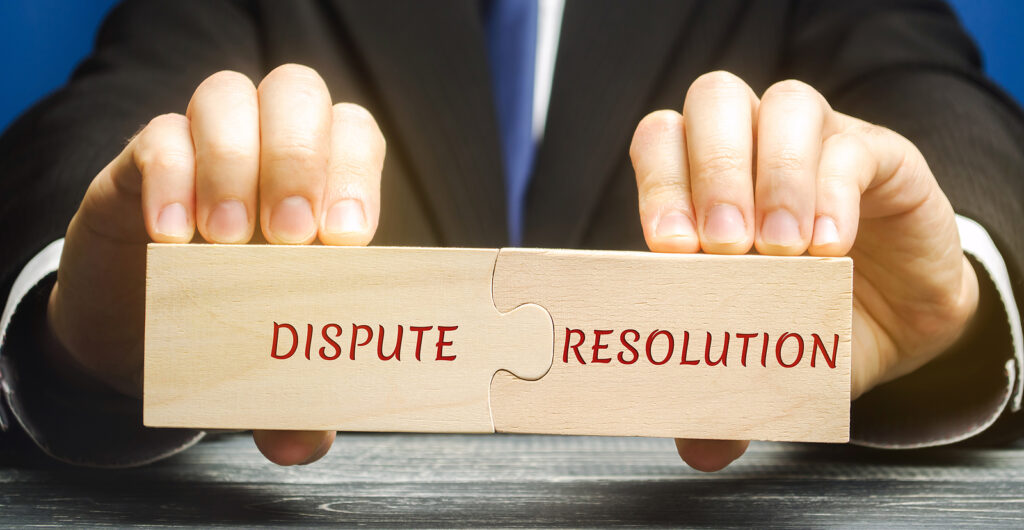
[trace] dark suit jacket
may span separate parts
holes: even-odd
[[[46,244],[62,236],[90,180],[151,117],[165,112],[183,112],[196,85],[207,76],[223,68],[244,72],[256,82],[274,67],[288,61],[310,65],[324,77],[335,101],[358,102],[375,114],[389,143],[382,185],[382,216],[374,244],[495,247],[506,243],[502,166],[478,1],[259,1],[246,2],[131,2],[114,10],[102,29],[95,53],[82,64],[68,85],[27,112],[0,140],[0,280],[7,288],[24,263]],[[759,93],[776,81],[795,77],[819,89],[837,110],[897,130],[918,145],[958,212],[982,223],[994,238],[1010,268],[1017,301],[1024,301],[1024,239],[1017,228],[1024,216],[1024,114],[980,73],[978,52],[945,4],[924,0],[835,2],[805,1],[567,1],[546,127],[525,206],[525,246],[644,249],[634,180],[627,153],[632,132],[643,114],[662,107],[680,109],[686,88],[701,73],[723,68],[741,76]],[[898,445],[942,442],[967,431],[1003,402],[1010,385],[1004,363],[1013,358],[1004,313],[983,273],[983,326],[961,350],[898,382],[879,388],[854,405],[854,438],[869,443]],[[121,422],[106,444],[139,444],[137,403],[124,404],[124,416],[78,410],[70,420],[59,405],[20,389],[8,399],[27,409],[18,416],[42,431],[52,453],[84,452],[83,441],[61,441],[71,422]],[[43,317],[38,296],[36,306],[26,302],[1,366],[8,381],[32,379],[48,389],[46,371],[30,366],[37,344],[29,329]],[[1011,435],[1015,415],[1008,412],[994,432]],[[126,432],[126,442],[109,441]]]

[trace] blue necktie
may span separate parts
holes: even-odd
[[[533,90],[538,7],[537,0],[491,0],[485,7],[485,27],[501,140],[505,181],[507,216],[510,242],[514,247],[522,243],[524,200],[532,169],[535,147],[532,130]]]

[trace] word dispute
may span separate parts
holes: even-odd
[[[411,342],[412,334],[415,334],[415,345],[413,352],[416,361],[421,361],[425,338],[429,348],[436,349],[436,354],[432,354],[435,361],[456,361],[456,355],[450,351],[446,352],[445,348],[454,345],[451,335],[459,326],[408,326],[409,334],[405,334],[405,326],[397,325],[393,339],[385,339],[386,331],[383,325],[377,325],[376,331],[372,326],[352,323],[351,327],[348,354],[349,360],[356,360],[357,349],[369,346],[376,336],[376,354],[378,359],[382,361],[394,360],[401,361],[403,342]],[[271,357],[275,359],[287,359],[293,356],[298,350],[300,343],[304,342],[304,353],[307,360],[311,359],[315,350],[321,359],[330,361],[341,357],[342,347],[337,339],[341,339],[343,332],[342,326],[336,323],[327,323],[320,327],[320,339],[314,339],[314,325],[305,324],[305,338],[301,340],[299,331],[291,324],[274,322],[271,349]],[[285,348],[284,341],[290,341],[290,345]],[[321,342],[325,345],[316,348]],[[372,345],[368,350],[373,351]]]
[[[595,364],[609,364],[615,362],[626,365],[642,362],[658,365],[668,364],[687,365],[727,366],[731,358],[734,365],[738,361],[741,366],[747,367],[748,352],[759,355],[761,367],[767,367],[770,362],[784,368],[794,368],[802,362],[809,362],[809,367],[816,368],[819,351],[824,362],[830,369],[835,369],[840,335],[833,334],[830,353],[825,341],[819,334],[813,333],[808,338],[798,333],[786,332],[774,337],[767,333],[723,333],[720,343],[716,343],[716,337],[705,331],[703,357],[698,350],[691,358],[690,345],[690,331],[684,331],[681,336],[664,329],[656,329],[643,335],[638,330],[626,329],[619,332],[608,329],[592,330],[590,336],[582,329],[566,328],[562,356],[562,363]],[[619,345],[612,343],[617,335]]]

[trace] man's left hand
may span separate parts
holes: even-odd
[[[759,98],[744,81],[727,72],[713,72],[700,77],[689,87],[682,114],[666,109],[645,116],[636,129],[630,150],[638,186],[640,215],[647,244],[654,252],[745,254],[753,248],[765,255],[851,256],[855,261],[854,282],[851,396],[855,398],[877,385],[909,373],[944,353],[963,335],[978,307],[978,282],[973,268],[962,252],[953,209],[916,146],[895,132],[834,111],[820,93],[800,81],[777,82]],[[680,456],[694,468],[707,471],[722,469],[745,452],[747,441],[676,440]]]

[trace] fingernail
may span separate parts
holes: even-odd
[[[342,234],[343,233],[362,233],[366,228],[365,213],[361,201],[353,199],[343,199],[334,203],[328,211],[325,221],[325,230],[330,233]]]
[[[191,232],[188,221],[188,215],[184,205],[176,202],[171,204],[164,206],[159,213],[156,223],[156,230],[162,234],[173,237],[188,237]]]
[[[704,231],[704,237],[713,243],[737,243],[746,239],[747,233],[743,216],[736,206],[729,204],[716,204],[710,211],[705,222]]]
[[[249,221],[246,207],[242,202],[236,199],[228,199],[217,203],[210,213],[206,225],[208,235],[212,238],[214,243],[233,243],[244,242],[249,234]]]
[[[690,218],[681,212],[677,211],[670,211],[658,220],[655,231],[655,236],[661,238],[686,237],[691,237],[695,235],[695,228]]]
[[[831,217],[822,215],[818,217],[815,222],[812,244],[816,246],[827,245],[837,243],[840,241],[838,230],[835,222]]]
[[[761,233],[761,238],[763,242],[773,245],[780,246],[800,245],[801,241],[801,237],[797,220],[788,210],[782,209],[778,209],[766,215],[763,221]]]
[[[305,243],[315,234],[316,226],[310,204],[306,198],[299,196],[290,196],[276,204],[271,212],[270,223],[270,231],[274,237],[283,243],[298,244]]]

